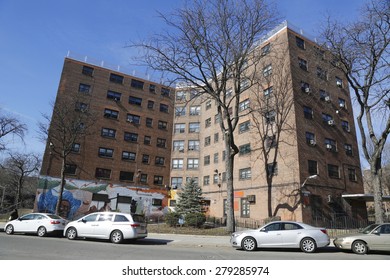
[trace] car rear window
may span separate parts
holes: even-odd
[[[141,223],[145,222],[145,217],[141,215],[132,215],[133,221],[136,222],[143,222]]]
[[[129,222],[128,218],[127,217],[123,215],[117,215],[119,214],[115,215],[114,223],[115,222]]]
[[[48,217],[52,219],[63,219],[59,216],[54,214],[47,214]]]

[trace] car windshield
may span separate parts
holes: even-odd
[[[378,226],[378,224],[374,224],[370,225],[365,228],[360,232],[364,234],[369,234],[372,230]]]

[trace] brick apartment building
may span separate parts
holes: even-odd
[[[347,83],[342,73],[332,67],[329,60],[331,56],[313,41],[284,24],[275,29],[258,47],[264,57],[262,66],[257,65],[259,74],[264,76],[283,75],[283,81],[276,84],[276,79],[263,79],[260,86],[249,87],[240,94],[239,115],[241,115],[238,128],[235,132],[236,144],[241,152],[235,157],[234,180],[234,203],[235,217],[242,221],[260,221],[268,217],[268,200],[271,200],[272,214],[282,219],[303,221],[310,223],[333,220],[341,216],[347,216],[359,219],[366,219],[366,207],[364,201],[344,200],[341,195],[348,194],[364,193],[351,101]],[[201,186],[207,203],[207,213],[214,217],[224,217],[226,202],[225,158],[223,136],[219,127],[215,101],[195,97],[197,93],[194,89],[176,88],[175,115],[173,130],[171,186],[179,191],[181,186],[191,177],[195,178]],[[258,130],[272,124],[274,116],[272,95],[282,91],[276,87],[286,86],[285,94],[289,95],[292,102],[289,115],[285,125],[290,128],[281,131],[277,161],[266,166],[259,149],[270,148],[272,157],[272,134],[260,136]],[[269,100],[268,112],[263,111],[262,116],[248,113],[256,108],[256,103],[258,99]],[[273,177],[271,198],[268,199],[267,171],[271,166]]]
[[[102,67],[72,59],[66,57],[56,100],[69,94],[87,94],[91,96],[88,108],[98,116],[93,128],[94,134],[77,143],[67,166],[67,184],[72,212],[69,218],[88,212],[93,205],[98,209],[103,201],[111,201],[111,208],[145,213],[150,216],[161,216],[174,204],[177,193],[189,178],[194,178],[202,188],[209,216],[223,218],[226,211],[226,181],[223,134],[220,130],[215,102],[199,95],[195,88],[176,88],[176,92],[162,85]],[[258,47],[263,56],[264,66],[257,72],[264,77],[276,76],[281,73],[287,87],[285,93],[292,101],[286,124],[290,129],[281,132],[277,161],[268,169],[260,151],[262,144],[273,153],[272,134],[260,137],[257,132],[259,127],[273,123],[273,93],[280,91],[271,79],[263,79],[259,86],[249,87],[240,94],[240,119],[235,138],[240,151],[235,159],[234,178],[234,208],[236,218],[246,221],[260,221],[268,217],[268,205],[271,201],[273,215],[284,219],[302,221],[310,223],[347,216],[363,220],[367,216],[365,203],[357,200],[344,200],[341,195],[364,193],[351,101],[347,83],[342,74],[332,67],[329,61],[330,56],[312,40],[284,24],[275,29]],[[47,196],[54,204],[60,171],[60,161],[51,154],[49,142],[43,160],[41,175],[41,184],[36,201],[37,209],[48,210]],[[270,101],[268,110],[260,117],[250,113],[259,97]],[[273,174],[271,198],[268,198],[267,169]],[[283,74],[277,70],[281,63],[280,56],[283,52]],[[50,189],[50,196],[45,195]]]

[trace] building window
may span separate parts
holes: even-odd
[[[158,138],[157,137],[157,142],[156,146],[162,148],[166,148],[166,139]]]
[[[149,164],[149,162],[150,156],[146,154],[143,154],[142,159],[142,163],[145,164]]]
[[[261,50],[261,55],[264,56],[270,53],[270,48],[271,46],[269,42],[268,44],[262,47]]]
[[[211,126],[211,118],[207,118],[205,121],[205,126],[206,128]]]
[[[177,134],[181,133],[185,133],[185,124],[183,123],[178,123],[174,124],[174,133]]]
[[[127,114],[127,121],[134,124],[140,124],[140,119],[141,117],[137,115],[129,114]]]
[[[154,184],[157,185],[162,185],[163,183],[163,176],[155,175],[154,178]]]
[[[355,182],[357,181],[356,170],[353,168],[348,168],[348,177],[350,181]]]
[[[338,100],[339,107],[342,108],[346,109],[346,101],[344,99],[340,98]]]
[[[116,130],[114,129],[106,128],[102,128],[101,132],[101,136],[109,138],[115,138],[116,132]]]
[[[82,146],[78,143],[74,143],[72,146],[71,151],[74,153],[79,153],[80,151],[80,147]]]
[[[309,83],[302,81],[301,82],[301,91],[305,93],[310,94],[310,87]]]
[[[91,76],[93,76],[94,68],[87,66],[83,66],[82,70],[82,74],[89,76],[93,77]]]
[[[276,139],[276,135],[267,135],[265,138],[265,145],[268,149],[275,148],[277,145]]]
[[[263,68],[263,76],[266,77],[270,76],[272,73],[272,65],[271,64],[267,65],[267,66]]]
[[[322,118],[324,122],[330,126],[336,125],[335,124],[335,123],[332,116],[328,114],[324,113],[322,113]]]
[[[152,127],[153,123],[153,119],[151,118],[146,118],[146,126],[148,127]]]
[[[120,173],[119,180],[122,181],[133,181],[134,177],[134,172],[120,171]]]
[[[175,116],[185,116],[186,114],[186,107],[184,106],[176,106],[175,109]]]
[[[123,151],[122,154],[122,160],[133,161],[135,161],[136,157],[136,153],[131,152],[127,151]]]
[[[156,85],[152,84],[150,84],[149,87],[149,92],[151,93],[155,93],[156,89]]]
[[[70,175],[76,175],[77,165],[75,164],[65,164],[65,168],[64,173]]]
[[[306,143],[310,145],[314,145],[313,146],[316,144],[315,139],[315,134],[314,134],[310,132],[306,132],[305,134],[306,138]]]
[[[79,112],[87,112],[88,110],[88,106],[89,108],[88,104],[81,102],[76,102],[75,106],[75,110]]]
[[[146,184],[147,183],[148,175],[143,173],[142,173],[139,178],[140,182],[141,183]]]
[[[323,90],[319,90],[320,98],[320,100],[324,101],[328,101],[328,102],[330,101],[330,97],[329,93]]]
[[[248,87],[249,89],[250,83],[249,79],[245,78],[243,78],[240,83],[240,88],[241,92],[247,89]],[[229,90],[232,94],[232,89],[229,89],[226,94],[229,94]]]
[[[199,159],[195,158],[190,158],[188,159],[187,160],[187,169],[198,169],[199,167]]]
[[[112,91],[108,91],[107,94],[107,99],[113,100],[116,101],[120,101],[121,97],[121,93],[116,92]]]
[[[346,155],[351,156],[353,155],[352,146],[353,145],[348,144],[344,144],[344,148],[346,153]]]
[[[172,162],[172,169],[183,169],[184,160],[182,159],[173,159]]]
[[[129,104],[135,105],[137,106],[141,106],[142,102],[142,98],[139,98],[134,96],[130,96],[129,99]]]
[[[244,79],[241,85],[241,89],[243,90],[247,88],[249,85],[249,80],[245,79]],[[232,88],[228,88],[230,89],[226,90],[225,94],[226,98],[231,97],[233,93],[233,89]]]
[[[161,90],[161,95],[166,97],[170,97],[170,89],[162,87]]]
[[[203,185],[209,185],[210,183],[210,176],[206,175],[208,176],[204,176],[203,179]]]
[[[278,175],[278,167],[277,162],[275,162],[267,164],[267,176],[274,176]]]
[[[164,157],[156,156],[155,159],[155,165],[164,165],[165,163],[165,159]]]
[[[296,37],[296,44],[299,48],[304,50],[305,48],[305,41],[301,38],[297,36]]]
[[[165,104],[160,104],[160,112],[168,113],[169,111],[169,106]]]
[[[276,111],[274,110],[270,111],[269,111],[265,113],[265,119],[267,124],[270,124],[275,122],[276,118]]]
[[[241,212],[240,214],[242,218],[249,218],[250,216],[250,204],[247,198],[241,198]]]
[[[307,61],[303,59],[298,57],[298,59],[299,67],[303,70],[307,71],[308,70]]]
[[[326,138],[325,139],[325,145],[326,149],[333,152],[337,152],[337,148],[336,141],[332,139]]]
[[[201,106],[191,106],[190,109],[190,115],[194,116],[195,115],[200,115]]]
[[[214,153],[214,163],[218,163],[219,159],[219,153]]]
[[[112,73],[110,74],[110,78],[109,80],[114,83],[121,84],[123,84],[123,81],[124,77],[123,76]]]
[[[339,170],[339,166],[330,164],[328,164],[328,176],[331,178],[340,178]]]
[[[177,140],[173,141],[173,150],[176,151],[184,152],[184,148],[185,142],[184,140]]]
[[[240,169],[239,172],[239,178],[240,180],[244,180],[251,179],[251,168],[243,168],[245,169]]]
[[[251,153],[251,147],[249,142],[248,144],[246,144],[239,146],[239,155],[245,155]]]
[[[349,123],[348,121],[342,120],[341,123],[342,129],[347,132],[350,132],[350,128]]]
[[[313,119],[313,112],[312,108],[305,106],[304,107],[304,117],[307,119]]]
[[[247,131],[249,131],[250,127],[250,121],[246,121],[240,124],[239,125],[239,133],[243,133]]]
[[[106,179],[110,179],[111,175],[111,170],[109,169],[100,168],[96,168],[95,173],[95,177],[98,178]]]
[[[207,110],[211,109],[211,100],[207,100],[205,105],[205,109]]]
[[[188,143],[188,150],[191,151],[199,151],[200,147],[199,142],[199,140],[189,140]]]
[[[105,118],[114,119],[118,119],[119,112],[114,110],[108,109],[106,108],[104,111],[104,116]]]
[[[341,78],[337,77],[335,77],[336,81],[336,86],[340,88],[343,88],[343,80]]]
[[[205,137],[204,145],[207,146],[209,146],[211,143],[211,137],[209,136],[207,137]]]
[[[167,122],[159,120],[158,123],[158,129],[165,130],[167,130],[168,124]]]
[[[239,112],[241,112],[247,109],[249,109],[250,101],[251,100],[247,99],[239,103]]]
[[[210,155],[206,155],[208,156],[204,156],[204,164],[205,166],[210,164]]]
[[[176,91],[175,100],[178,101],[184,101],[186,98],[186,92],[182,91],[178,91],[177,93]]]
[[[113,154],[114,150],[112,149],[101,147],[100,147],[98,151],[98,155],[101,157],[113,158]]]
[[[214,143],[220,142],[219,141],[219,133],[215,133],[214,136]]]
[[[91,92],[90,91],[91,86],[89,85],[80,83],[79,86],[79,93],[87,94]]]
[[[273,93],[273,87],[271,87],[273,86],[269,87],[263,91],[264,97],[267,98],[271,97]]]
[[[213,184],[218,184],[219,182],[219,174],[214,174],[213,177]]]
[[[199,133],[200,129],[200,123],[198,122],[194,122],[196,123],[189,123],[189,133]]]
[[[312,160],[308,160],[308,171],[309,175],[317,175],[318,173],[318,168],[317,161]]]
[[[130,142],[138,142],[138,135],[137,133],[125,132],[124,133],[124,140]]]
[[[145,135],[144,138],[144,144],[147,145],[151,145],[151,136],[149,136]]]
[[[183,179],[182,177],[172,177],[171,180],[171,185],[173,189],[177,189],[182,187]]]
[[[322,67],[317,67],[317,77],[321,78],[320,79],[326,80],[328,79],[327,75],[328,77],[327,71],[321,68]]]
[[[143,90],[144,84],[144,82],[139,80],[133,79],[131,80],[131,84],[130,84],[132,88]]]
[[[154,108],[154,101],[148,100],[147,107],[149,109],[153,110]]]

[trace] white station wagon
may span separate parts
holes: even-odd
[[[113,243],[120,243],[126,239],[139,239],[147,237],[147,225],[144,217],[140,215],[114,212],[97,212],[95,213],[89,214],[75,221],[68,223],[64,230],[64,236],[71,240],[78,238],[85,238],[108,239]]]

